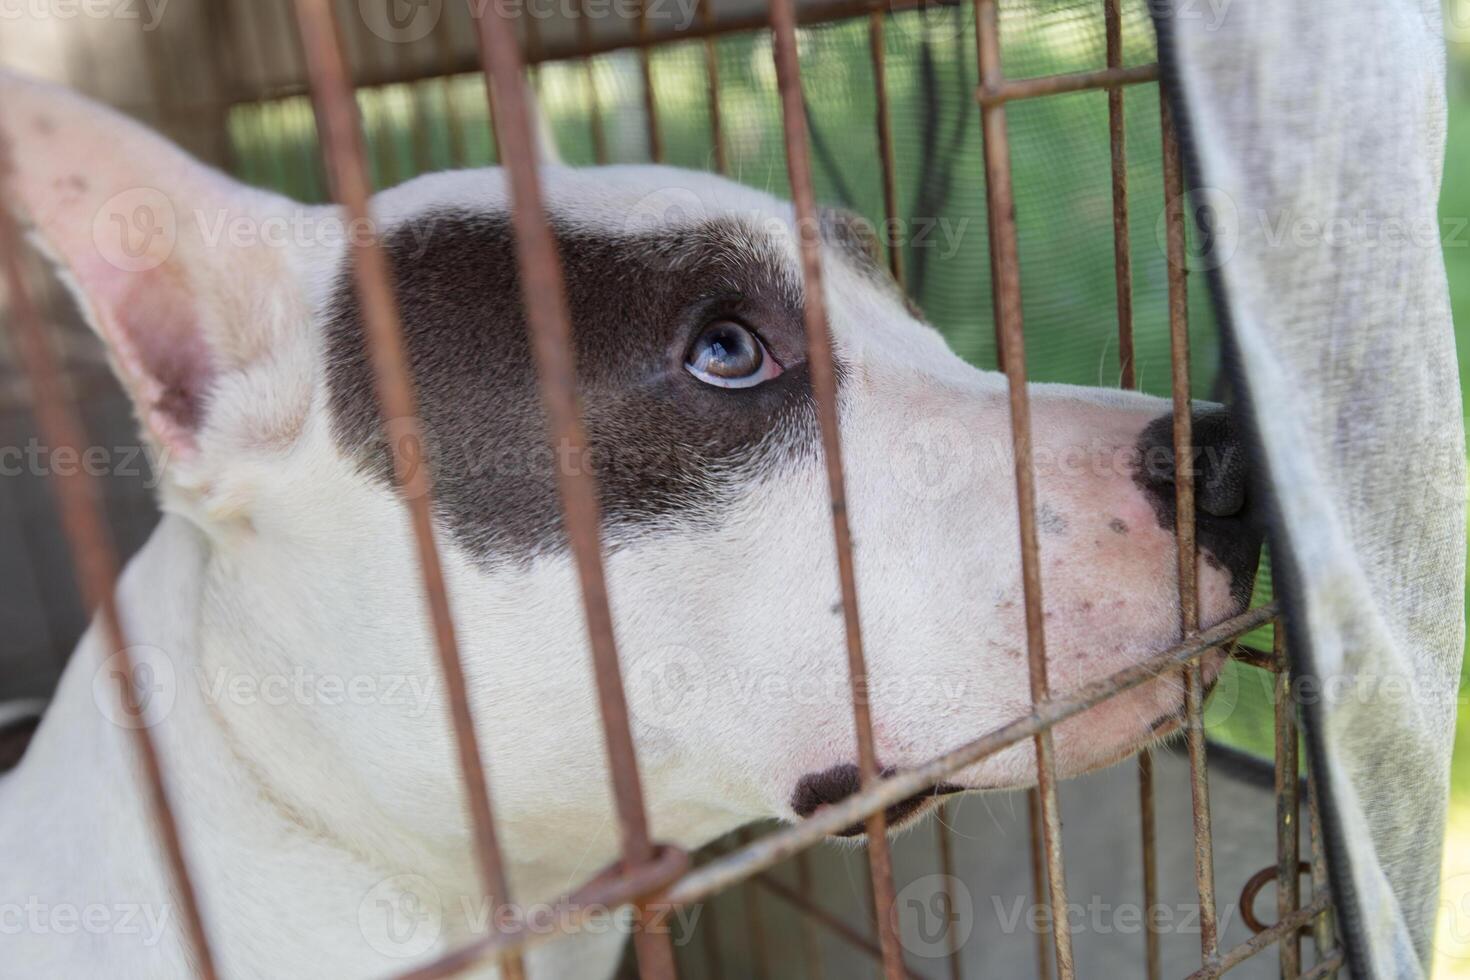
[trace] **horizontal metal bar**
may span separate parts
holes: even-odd
[[[1128,85],[1157,81],[1159,77],[1159,67],[1157,63],[1125,68],[1111,68],[1022,79],[1008,79],[998,84],[977,86],[976,99],[984,107],[1016,100],[1091,90],[1113,89]]]
[[[1278,674],[1283,668],[1283,661],[1274,654],[1243,644],[1237,644],[1232,653],[1232,659],[1259,669]]]
[[[1248,940],[1230,949],[1215,962],[1190,975],[1186,980],[1213,980],[1247,959],[1277,943],[1283,936],[1308,924],[1314,916],[1330,907],[1331,897],[1329,892],[1316,897],[1313,902]]]
[[[597,915],[635,903],[648,896],[662,891],[689,868],[689,854],[672,845],[658,845],[650,862],[629,868],[620,862],[557,903],[557,921],[570,924],[570,929],[530,929],[524,919],[498,926],[495,932],[455,948],[434,961],[396,976],[393,980],[436,980],[457,975],[492,958],[506,958],[573,932],[589,914]]]
[[[863,819],[870,813],[935,785],[956,770],[1074,716],[1108,698],[1134,688],[1191,659],[1268,623],[1279,614],[1274,602],[1246,611],[1142,662],[1081,687],[1076,693],[1038,704],[1033,712],[921,766],[887,778],[843,801],[826,807],[800,823],[768,835],[681,876],[669,874],[670,866],[682,852],[662,844],[652,865],[642,865],[618,876],[598,877],[558,904],[570,911],[561,919],[576,927],[589,908],[612,909],[641,901],[650,906],[696,902],[763,871]],[[502,931],[456,949],[433,963],[400,976],[399,980],[432,980],[453,975],[491,957],[507,955],[511,950],[524,950],[564,934],[564,930],[528,930],[524,923],[509,923]],[[1315,914],[1326,907],[1315,903],[1306,910]]]
[[[643,37],[633,31],[635,25],[630,21],[630,33],[624,36],[580,39],[573,35],[568,41],[547,43],[542,50],[525,53],[525,65],[536,65],[554,61],[578,59],[620,51],[652,48],[684,42],[766,30],[769,26],[768,14],[762,9],[722,21],[697,19],[686,27],[674,29],[650,27]],[[473,53],[457,53],[440,64],[418,68],[405,65],[366,66],[356,76],[359,89],[416,82],[451,74],[467,74],[480,72],[479,62]],[[865,17],[877,12],[892,13],[933,8],[934,0],[835,0],[819,7],[804,6],[797,11],[798,26],[806,27]],[[233,105],[306,94],[307,86],[303,79],[265,87],[254,97],[241,97],[240,93],[232,93],[226,104]]]
[[[1146,683],[1170,668],[1186,662],[1272,620],[1279,611],[1274,603],[1248,610],[1142,662],[1081,687],[1071,695],[1041,702],[1029,713],[919,767],[903,771],[836,804],[825,807],[801,823],[765,836],[748,847],[709,863],[692,872],[661,897],[665,902],[684,903],[698,900],[769,867],[865,818],[867,814],[929,789],[955,771],[1078,714],[1108,698]]]

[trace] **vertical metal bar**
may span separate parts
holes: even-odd
[[[1323,832],[1320,816],[1318,778],[1314,771],[1309,773],[1308,784],[1308,805],[1311,860],[1312,893],[1314,901],[1328,891],[1329,879]],[[1313,921],[1313,943],[1318,963],[1330,956],[1335,948],[1333,909],[1329,906]],[[1338,975],[1335,969],[1326,974],[1330,980]],[[1273,630],[1282,630],[1283,626],[1278,618]]]
[[[1291,674],[1286,665],[1284,650],[1284,629],[1273,627],[1273,651],[1282,668],[1276,673],[1275,708],[1275,789],[1277,816],[1277,922],[1282,921],[1299,908],[1299,806],[1298,799],[1299,775],[1297,731]],[[1301,967],[1301,944],[1299,930],[1292,930],[1281,939],[1279,958],[1281,980],[1291,980],[1299,975]]]
[[[450,28],[450,20],[447,14],[441,14],[434,25],[433,33],[441,70],[438,80],[442,105],[449,139],[451,164],[456,167],[466,167],[468,159],[461,115],[454,98],[453,66],[456,62],[454,47],[454,36]]]
[[[1128,202],[1123,89],[1115,86],[1107,89],[1113,215],[1115,290],[1119,335],[1120,385],[1127,389],[1136,389],[1133,328],[1133,297],[1131,281],[1131,257],[1128,221]],[[1119,0],[1104,0],[1107,68],[1120,68],[1122,59],[1122,42]]]
[[[1120,86],[1107,89],[1114,248],[1115,293],[1118,327],[1119,384],[1123,389],[1134,390],[1137,386],[1135,365],[1128,198],[1124,92]],[[1139,794],[1142,864],[1141,870],[1144,912],[1145,962],[1147,980],[1160,980],[1162,973],[1158,923],[1154,912],[1158,904],[1158,887],[1153,766],[1151,750],[1146,748],[1138,756],[1137,767]],[[1122,63],[1122,30],[1119,0],[1103,0],[1106,41],[1106,68],[1120,68]]]
[[[1028,648],[1030,691],[1033,705],[1049,698],[1038,538],[1035,513],[1036,501],[1024,343],[1016,221],[1004,103],[988,102],[981,107],[988,218],[992,229],[992,289],[1000,358],[1008,382]],[[1059,809],[1057,802],[1052,733],[1049,727],[1034,737],[1038,779],[1037,793],[1052,911],[1067,908]],[[998,89],[1003,82],[998,19],[995,0],[975,0],[977,57],[983,89]],[[1053,939],[1058,975],[1065,980],[1075,975],[1068,916],[1052,914]]]
[[[706,67],[708,111],[716,172],[724,175],[728,174],[728,164],[722,131],[723,125],[719,96],[720,84],[718,49],[718,38],[711,32],[704,38],[704,58]],[[714,0],[701,0],[700,5],[702,21],[705,27],[712,31],[714,26]]]
[[[523,74],[522,56],[505,3],[474,12],[489,97],[509,180],[519,276],[550,438],[563,460],[586,460],[587,434],[581,418],[571,326],[558,250],[543,202]],[[558,468],[558,488],[567,538],[577,569],[620,828],[624,868],[646,863],[654,858],[620,667],[601,553],[600,530],[601,516],[595,476],[585,468],[564,466]],[[675,970],[668,932],[643,929],[640,922],[634,937],[641,975],[647,980],[673,978]]]
[[[1154,789],[1154,771],[1151,751],[1145,749],[1138,757],[1137,771],[1139,783],[1140,819],[1142,854],[1142,873],[1144,904],[1144,922],[1146,951],[1146,977],[1150,980],[1159,980],[1161,973],[1160,942],[1156,912],[1158,905],[1158,883]]]
[[[934,818],[935,834],[941,874],[944,876],[944,887],[949,909],[956,908],[952,884],[955,879],[950,827],[948,823],[947,804],[941,799]],[[963,980],[963,965],[957,930],[949,929],[947,933],[948,945],[948,963],[950,980]]]
[[[592,46],[591,22],[586,13],[586,0],[576,0],[576,26],[578,42],[581,49],[581,60],[584,73],[585,100],[589,113],[589,122],[593,144],[595,162],[600,166],[608,162],[606,139],[598,96],[593,58],[590,53]]]
[[[1038,791],[1032,787],[1027,794],[1028,822],[1028,837],[1030,850],[1032,890],[1035,902],[1038,907],[1048,902],[1048,895],[1045,856],[1040,845],[1044,835]],[[1051,980],[1051,949],[1054,941],[1051,935],[1054,925],[1049,919],[1044,928],[1033,927],[1038,980]]]
[[[719,921],[716,914],[715,902],[712,897],[703,902],[705,926],[705,960],[706,972],[710,980],[724,980],[723,958],[719,930]]]
[[[432,518],[430,475],[404,452],[406,447],[423,445],[412,379],[407,366],[400,323],[387,256],[374,236],[353,242],[352,260],[386,433],[393,453],[395,477],[412,523],[423,585],[453,725],[461,777],[468,801],[482,887],[489,902],[509,903],[510,897],[498,843],[484,765],[476,735]],[[312,89],[318,112],[322,146],[335,196],[354,226],[371,227],[370,192],[357,106],[330,0],[296,0],[296,11]],[[505,976],[517,978],[525,976],[518,953],[500,962]]]
[[[811,980],[820,980],[824,975],[819,937],[810,918],[804,915],[801,919],[801,926],[806,975]],[[798,882],[798,891],[802,900],[809,905],[814,905],[810,850],[802,850],[796,857],[796,866]]]
[[[639,0],[638,7],[637,33],[640,44],[639,55],[648,149],[650,160],[655,163],[663,163],[663,146],[659,127],[652,66],[653,48],[650,42],[651,30],[648,20],[648,0]]]
[[[803,266],[805,324],[810,377],[820,425],[826,467],[847,650],[850,688],[857,737],[861,786],[868,787],[879,779],[867,685],[841,449],[837,401],[835,360],[827,320],[821,260],[821,238],[812,182],[810,154],[801,89],[794,0],[770,0],[774,58],[782,110],[786,154]],[[869,861],[874,893],[874,906],[888,980],[899,980],[905,973],[894,911],[894,887],[885,813],[880,809],[866,819]]]
[[[114,597],[119,565],[105,522],[95,478],[85,466],[53,473],[52,482],[78,583],[88,608],[96,608],[103,627],[105,659],[116,658],[116,692],[124,717],[141,719],[144,713],[134,690],[134,662]],[[87,443],[78,410],[62,393],[65,381],[25,282],[20,254],[21,235],[10,212],[0,203],[0,245],[10,306],[9,317],[15,351],[29,381],[36,421],[45,441],[57,451],[67,449],[80,459]],[[147,724],[128,725],[144,775],[144,796],[166,864],[166,878],[183,913],[185,946],[200,978],[214,980],[218,976],[162,768],[162,761]],[[10,146],[0,133],[0,185],[11,171]]]
[[[744,910],[750,974],[752,980],[766,980],[769,976],[769,964],[767,958],[767,947],[759,893],[753,882],[747,882],[744,891]],[[742,828],[738,833],[738,839],[742,845],[750,843],[751,838],[749,828]]]
[[[1195,499],[1188,338],[1183,174],[1177,137],[1169,107],[1161,85],[1161,127],[1164,183],[1173,416],[1173,441],[1175,460],[1177,567],[1182,635],[1187,638],[1198,630],[1198,592],[1195,532]],[[1204,693],[1201,660],[1197,658],[1183,667],[1187,741],[1190,768],[1196,881],[1200,905],[1202,958],[1205,966],[1213,966],[1219,957],[1213,863],[1202,707]]]
[[[885,13],[880,9],[875,9],[869,16],[869,37],[876,102],[876,117],[877,137],[881,166],[885,227],[881,237],[887,250],[890,270],[896,282],[902,286],[904,282],[901,251],[896,233],[898,212],[890,109],[886,81]]]

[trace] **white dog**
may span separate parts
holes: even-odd
[[[556,465],[591,466],[600,478],[611,593],[653,835],[691,848],[757,818],[796,819],[854,791],[856,757],[824,473],[804,354],[802,282],[788,203],[707,174],[640,165],[577,170],[548,165],[541,176],[565,266],[592,457],[568,460],[547,446],[516,277],[505,180],[498,169],[431,174],[378,195],[376,225],[390,254],[426,431],[453,605],[515,901],[547,902],[617,859],[618,841],[576,581],[563,540],[553,479]],[[124,572],[119,595],[151,728],[160,745],[217,959],[227,977],[370,977],[401,970],[482,930],[465,808],[406,515],[391,485],[349,266],[350,235],[331,210],[240,186],[123,117],[57,88],[0,76],[0,121],[14,157],[4,198],[65,275],[112,359],[162,467],[162,524]],[[828,215],[824,256],[877,749],[886,770],[913,766],[1030,710],[1005,379],[962,363],[877,267],[853,219]],[[113,709],[108,648],[95,626],[83,639],[25,759],[0,785],[0,957],[6,977],[179,978],[189,973],[184,935],[141,799],[126,723]],[[1032,386],[1048,657],[1053,690],[1064,693],[1178,640],[1172,471],[1166,403],[1118,391]],[[1243,462],[1219,409],[1198,415],[1201,619],[1210,624],[1243,609],[1259,543],[1244,519]],[[1178,679],[1164,676],[1057,728],[1057,765],[1068,776],[1122,759],[1173,726],[1181,707]],[[607,930],[539,946],[529,963],[534,978],[607,976],[623,936]],[[942,791],[1024,787],[1035,779],[1029,742],[964,769]],[[424,929],[377,926],[383,910],[419,913]]]

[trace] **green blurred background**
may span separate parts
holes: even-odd
[[[995,366],[972,20],[966,5],[957,9],[891,15],[887,20],[888,93],[892,110],[903,261],[910,292],[959,353],[981,367]],[[1119,383],[1107,110],[1102,92],[1086,92],[1010,103],[1008,110],[1017,203],[1028,362],[1032,379],[1107,386]],[[876,104],[865,20],[802,31],[801,52],[819,198],[882,221],[881,167],[874,126]],[[424,171],[495,163],[480,76],[457,77],[360,91],[375,181],[385,187]],[[1167,396],[1169,376],[1158,87],[1146,83],[1124,89],[1137,378],[1142,389]],[[594,98],[610,162],[646,162],[648,145],[638,56],[624,51],[580,63],[551,63],[536,70],[534,81],[564,159],[573,165],[594,163]],[[724,145],[732,178],[784,195],[788,187],[769,43],[763,32],[723,38],[716,45]],[[325,198],[310,104],[299,97],[235,110],[230,121],[237,170],[247,179],[312,201]],[[1020,77],[1092,69],[1104,65],[1102,3],[1066,1],[1001,7],[1006,75]],[[1463,378],[1470,323],[1470,42],[1449,44],[1449,127],[1441,214]],[[692,42],[660,49],[652,57],[658,124],[668,164],[714,170],[704,44]],[[1233,664],[1211,700],[1206,720],[1213,739],[1268,757],[1272,746],[1272,680],[1264,672]],[[1470,873],[1470,725],[1461,724],[1457,741],[1445,874]],[[1217,397],[1218,348],[1202,275],[1188,277],[1195,397]],[[1124,4],[1125,65],[1155,61],[1152,28],[1141,2]],[[1441,939],[1439,976],[1470,976],[1470,946]],[[1270,597],[1269,570],[1264,570],[1257,601]],[[1265,631],[1247,640],[1268,650],[1272,639]]]

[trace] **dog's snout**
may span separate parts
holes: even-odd
[[[1244,447],[1237,437],[1234,421],[1223,407],[1195,410],[1192,416],[1192,467],[1196,511],[1215,517],[1241,516],[1246,507],[1247,462]],[[1152,421],[1143,431],[1139,446],[1142,483],[1160,506],[1172,515],[1175,504],[1176,481],[1179,468],[1175,453],[1172,415],[1166,415]]]

